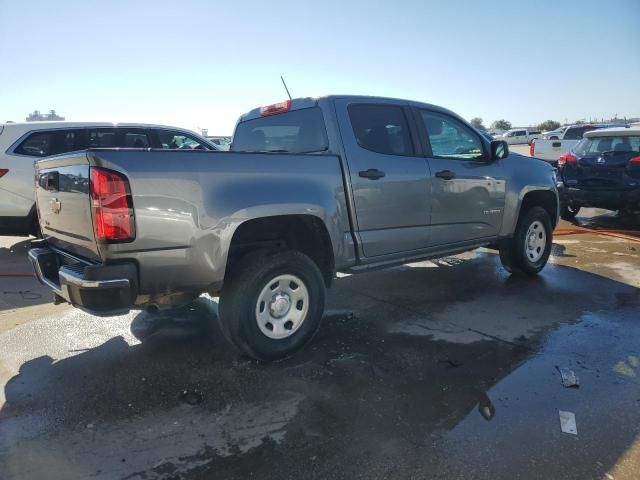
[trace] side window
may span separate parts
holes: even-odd
[[[585,131],[585,127],[577,127],[573,128],[569,128],[565,134],[564,139],[569,140],[577,140],[582,139]]]
[[[97,129],[91,129],[87,131],[87,138],[88,148],[112,148],[118,146],[116,143],[116,129],[112,128],[101,128]]]
[[[15,150],[16,153],[32,156],[43,157],[67,153],[78,150],[84,149],[83,134],[82,130],[74,129],[76,130],[66,130],[44,131],[35,132],[28,136]]]
[[[431,146],[433,157],[470,160],[479,159],[483,157],[483,152],[481,140],[472,130],[461,122],[447,115],[442,114],[430,111],[421,111],[421,116],[423,120]]]
[[[124,131],[124,133],[121,146],[125,148],[149,148],[149,141],[147,133],[143,131]]]
[[[52,132],[35,132],[30,135],[15,149],[15,153],[32,156],[43,157],[50,155],[53,141],[53,137]]]
[[[167,130],[155,130],[159,143],[160,143],[159,148],[167,149],[198,150],[209,150],[210,147],[194,138],[182,132],[179,132]]]
[[[393,155],[409,156],[414,154],[408,124],[402,107],[392,105],[354,104],[347,107],[354,134],[359,145],[365,149],[382,154]]]

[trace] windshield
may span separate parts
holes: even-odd
[[[593,154],[599,154],[605,152],[640,152],[640,135],[638,136],[607,136],[583,138],[574,149],[575,153],[581,156]]]
[[[325,151],[329,147],[321,109],[316,107],[297,110],[286,113],[262,117],[239,123],[234,134],[232,145],[233,151],[269,152],[302,153],[309,153]]]

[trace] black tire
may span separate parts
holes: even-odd
[[[560,214],[562,219],[569,221],[571,221],[575,219],[580,210],[580,207],[575,207],[568,204],[563,204],[561,207],[561,212]]]
[[[530,275],[534,275],[538,273],[543,269],[547,262],[551,251],[552,243],[552,224],[549,215],[545,209],[541,207],[532,207],[521,215],[513,238],[502,241],[499,250],[501,262],[505,269],[511,273],[522,273]],[[545,239],[544,246],[540,245],[540,251],[528,251],[527,247],[529,239],[527,235],[530,228],[535,222],[539,222],[544,230],[544,235]],[[534,230],[530,232],[533,235],[539,235]],[[534,254],[534,260],[529,256]],[[536,258],[538,254],[540,257]]]
[[[219,316],[222,331],[231,342],[244,353],[258,360],[269,361],[277,360],[289,356],[301,348],[312,339],[319,327],[324,312],[325,288],[322,275],[316,264],[307,256],[297,251],[265,252],[259,255],[249,254],[232,266],[220,295]],[[292,275],[301,280],[309,295],[306,310],[297,328],[285,338],[271,338],[264,333],[258,323],[256,311],[260,294],[273,279],[281,275]],[[290,308],[300,308],[305,306],[291,304]]]

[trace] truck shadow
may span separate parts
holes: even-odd
[[[141,343],[125,340],[128,332],[115,335],[96,347],[55,361],[46,355],[25,361],[4,388],[6,402],[0,410],[0,458],[8,468],[8,479],[24,476],[27,463],[31,474],[48,472],[54,463],[60,478],[83,478],[99,471],[108,477],[163,478],[170,473],[195,478],[245,478],[259,470],[262,478],[327,478],[339,469],[341,478],[369,477],[386,469],[395,458],[393,476],[402,477],[437,466],[441,452],[438,441],[470,415],[492,423],[507,411],[490,391],[522,365],[540,357],[556,328],[577,323],[586,312],[631,309],[640,306],[638,288],[571,268],[552,265],[535,280],[510,277],[497,266],[496,256],[479,253],[465,259],[418,264],[393,270],[340,278],[330,292],[327,312],[316,338],[293,358],[268,365],[241,357],[225,342],[215,322],[217,304],[204,296],[190,306],[156,315],[140,313],[131,321],[131,331]],[[589,475],[603,475],[635,439],[626,431],[617,435],[614,448],[582,464]],[[534,424],[555,405],[544,405],[543,410],[528,412],[523,425]],[[509,394],[516,396],[532,395],[525,382]],[[559,387],[555,381],[536,389],[541,396]],[[277,421],[267,415],[279,411]]]

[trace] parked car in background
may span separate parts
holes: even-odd
[[[586,132],[598,129],[621,125],[603,124],[582,124],[563,127],[561,133],[550,135],[548,139],[543,138],[535,140],[531,145],[530,150],[530,155],[536,158],[548,161],[556,167],[559,158],[562,154],[568,152],[580,142]]]
[[[564,126],[554,130],[542,132],[540,139],[548,139],[555,140],[560,139],[563,135],[565,130],[570,127]]]
[[[44,240],[36,243],[29,254],[38,278],[55,292],[57,298],[94,313],[109,315],[135,308],[162,308],[192,301],[204,292],[220,297],[218,319],[225,337],[247,355],[269,361],[289,355],[313,338],[323,316],[325,288],[331,285],[336,272],[355,273],[416,260],[450,255],[482,246],[497,245],[505,269],[532,275],[538,273],[548,261],[559,208],[554,171],[547,163],[510,152],[504,141],[489,141],[455,113],[433,105],[387,98],[344,96],[294,99],[252,110],[238,119],[231,152],[116,150],[91,150],[38,161],[36,194]]]
[[[0,124],[0,235],[32,235],[38,233],[34,195],[34,161],[41,158],[89,148],[148,148],[193,150],[191,149],[214,150],[219,149],[207,140],[193,132],[178,128],[165,126],[127,123],[73,122],[36,122]]]
[[[561,204],[561,213],[564,219],[572,219],[577,215],[581,207],[591,207],[634,212],[640,211],[640,127],[620,127],[594,130],[585,133],[584,137],[571,151],[560,156],[558,163],[558,175]]]
[[[540,134],[540,131],[526,128],[515,128],[509,130],[502,135],[499,139],[505,141],[509,144],[529,144],[535,139],[539,138]]]
[[[228,151],[231,143],[231,137],[223,136],[207,136],[206,138],[217,147],[218,147],[219,150],[224,151]]]

